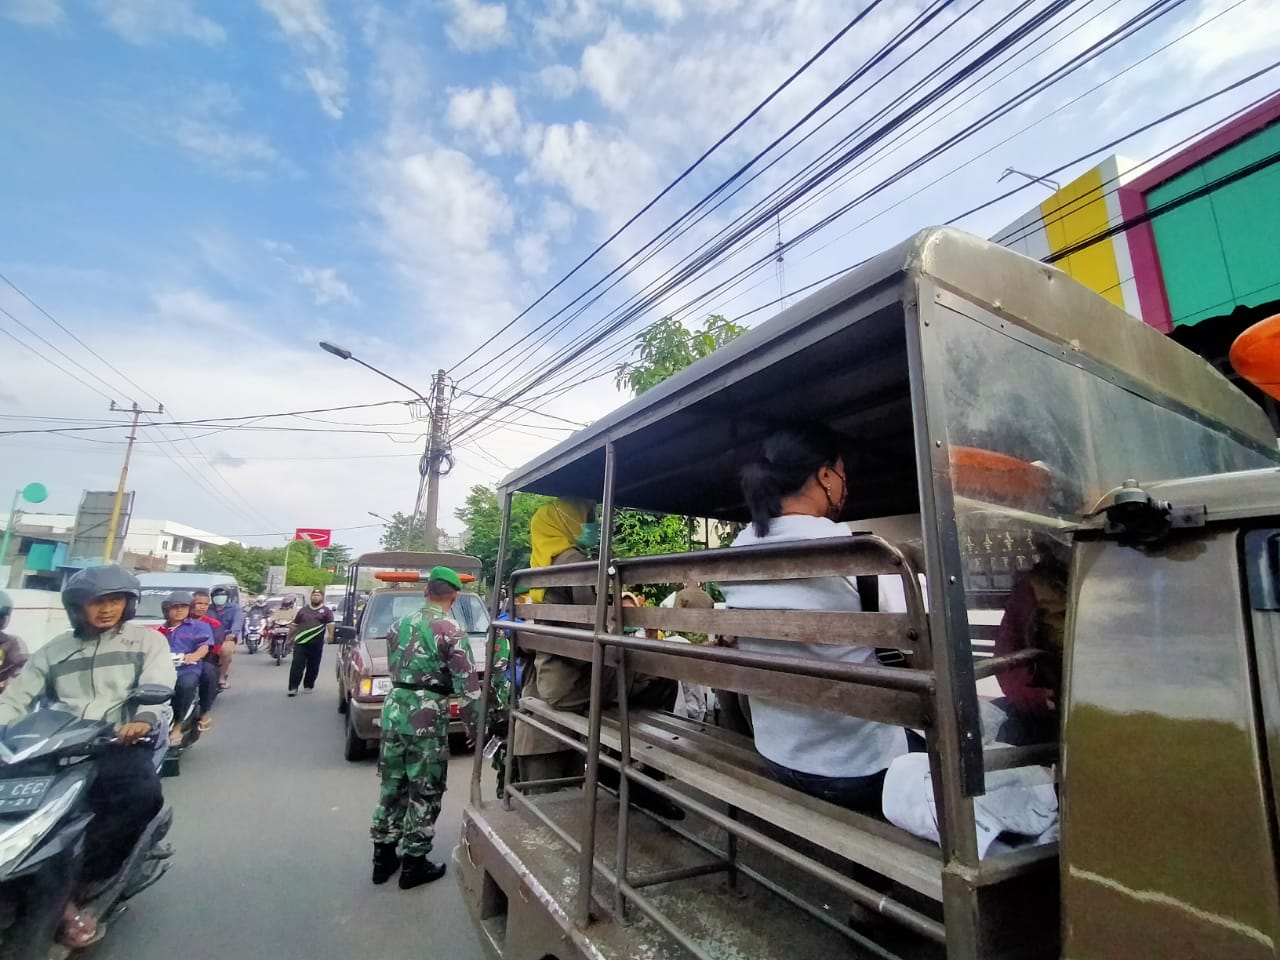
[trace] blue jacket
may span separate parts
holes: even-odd
[[[238,604],[229,603],[221,607],[211,606],[210,611],[221,623],[226,636],[234,637],[238,640],[243,637],[244,629],[244,617],[242,609]]]
[[[169,648],[172,653],[184,655],[194,653],[202,646],[212,647],[214,643],[213,628],[201,621],[189,619],[168,631]],[[177,670],[182,671],[201,670],[200,663],[178,665]]]

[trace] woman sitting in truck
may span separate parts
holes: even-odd
[[[755,745],[776,780],[826,801],[873,815],[880,815],[882,786],[886,770],[894,758],[908,752],[906,732],[901,728],[794,703],[753,696],[751,700]],[[765,440],[760,457],[742,470],[742,487],[753,522],[734,540],[734,546],[851,536],[849,528],[838,521],[847,498],[847,481],[839,436],[824,427],[782,429]],[[849,578],[832,577],[729,584],[722,586],[728,607],[742,609],[778,609],[859,612],[862,608],[856,583]],[[737,640],[741,649],[785,657],[807,657],[845,663],[875,664],[876,648],[859,644],[822,644],[742,637]]]

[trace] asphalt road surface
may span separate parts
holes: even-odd
[[[170,839],[177,851],[172,868],[154,887],[138,896],[110,928],[104,941],[85,955],[93,960],[223,960],[238,958],[334,960],[478,960],[486,956],[461,899],[452,870],[442,880],[411,891],[400,891],[394,881],[377,888],[370,883],[371,847],[367,831],[378,788],[374,761],[352,764],[344,760],[333,670],[335,647],[328,647],[315,694],[286,698],[287,663],[278,667],[262,653],[250,657],[238,650],[230,689],[217,700],[214,728],[185,755],[180,776],[164,780],[165,796],[176,812]],[[469,782],[471,757],[453,758],[433,859],[449,861],[459,833],[461,811]]]

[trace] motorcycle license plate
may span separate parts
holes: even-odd
[[[0,780],[0,814],[27,812],[38,808],[54,778],[50,776]]]

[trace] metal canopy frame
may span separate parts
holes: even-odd
[[[504,511],[498,570],[507,560],[511,501],[516,490],[600,500],[601,556],[608,559],[615,504],[720,519],[744,519],[743,505],[731,482],[738,461],[776,425],[807,416],[831,423],[876,457],[889,480],[849,506],[845,519],[919,510],[929,618],[919,611],[923,643],[912,673],[926,682],[933,709],[925,728],[939,811],[945,930],[916,924],[901,903],[887,910],[925,934],[944,938],[954,958],[977,960],[987,954],[994,921],[983,910],[991,878],[978,859],[971,798],[984,790],[984,760],[941,380],[926,373],[948,362],[935,329],[944,297],[972,302],[1068,363],[1095,362],[1168,407],[1211,412],[1218,428],[1251,449],[1275,451],[1266,415],[1201,360],[1050,267],[949,228],[921,232],[587,428],[505,478],[501,489]],[[633,902],[695,956],[703,955],[628,878],[626,867],[626,818],[630,784],[636,780],[692,810],[690,799],[633,768],[625,693],[630,658],[642,656],[678,664],[698,657],[745,665],[729,651],[669,648],[609,631],[611,597],[619,625],[622,573],[632,561],[602,562],[518,573],[543,585],[595,583],[596,599],[591,628],[507,623],[515,656],[522,636],[538,644],[574,644],[588,650],[592,669],[586,744],[519,708],[517,695],[511,698],[509,728],[523,721],[585,752],[585,821],[575,919],[581,926],[591,922],[593,876],[604,874],[614,888],[615,912]],[[621,772],[617,872],[607,871],[595,858],[595,817],[601,762]],[[600,758],[605,663],[617,667],[621,761]],[[723,863],[733,877],[737,840],[761,841],[734,819],[696,806],[731,837]],[[1045,760],[1044,751],[1024,750],[991,755],[991,769]],[[512,781],[509,751],[504,804],[518,803],[547,820]],[[471,804],[482,809],[480,754],[473,768]],[[801,664],[778,661],[771,667],[777,675],[802,672]],[[852,680],[874,688],[886,678],[868,674]],[[485,675],[495,676],[491,633]],[[480,710],[487,715],[491,686],[485,683]],[[859,893],[837,879],[836,886],[857,899]],[[987,674],[1013,661],[985,664]],[[494,589],[491,631],[499,611]],[[642,470],[624,469],[635,456]]]

